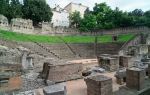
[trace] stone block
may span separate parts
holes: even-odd
[[[127,69],[127,72],[126,77],[127,75],[126,80],[126,86],[129,88],[138,90],[142,90],[144,87],[145,75],[145,71],[143,69],[135,68],[129,68],[131,69]]]
[[[112,79],[108,77],[101,75],[97,75],[93,76],[90,76],[85,79],[85,81],[87,85],[87,95],[112,95]]]
[[[43,89],[44,95],[66,95],[66,86],[63,84],[57,84],[53,85],[46,87]]]

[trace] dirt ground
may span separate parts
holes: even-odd
[[[67,90],[67,95],[87,95],[87,87],[85,82],[84,79],[79,79],[77,80],[68,81],[66,84]],[[114,76],[115,72],[110,72],[112,73],[107,73],[101,74],[99,75],[104,75],[112,78],[113,84],[113,91],[117,91],[121,85],[118,85],[116,82],[116,78]],[[41,93],[38,95],[43,95],[42,92],[42,90],[40,91]]]
[[[87,87],[85,81],[84,83],[84,79],[78,79],[80,80],[75,80],[67,82],[67,95],[87,95]],[[112,78],[113,84],[113,91],[116,91],[120,89],[118,88],[122,85],[118,85],[116,82],[116,78],[114,76],[115,72],[110,72],[112,73],[107,73],[101,74],[99,75],[104,75]]]
[[[87,95],[87,90],[86,92],[87,87],[86,84],[83,79],[78,79],[80,80],[76,80],[67,82],[67,95]]]

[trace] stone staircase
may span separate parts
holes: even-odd
[[[73,53],[72,52],[67,46],[67,45],[63,43],[61,44],[42,44],[42,45],[53,52],[54,52],[63,59],[71,59],[76,58],[76,55]]]
[[[117,53],[121,50],[119,49],[125,44],[123,43],[100,43],[102,44],[97,44],[97,55],[104,54],[119,54]]]

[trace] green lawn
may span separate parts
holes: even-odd
[[[33,42],[31,41],[42,43],[62,43],[63,41],[59,39],[59,36],[48,36],[38,35],[34,35],[24,34],[18,33],[7,31],[0,30],[0,37],[4,38],[4,39],[16,41],[29,42]],[[70,43],[94,43],[95,39],[95,37],[93,36],[61,36],[61,37],[65,42]],[[98,42],[101,43],[112,42],[112,36],[108,35],[103,35],[105,36],[98,36]],[[133,37],[135,36],[131,34],[127,34],[125,35],[119,35],[119,37],[118,41],[121,42],[125,42],[129,40]]]

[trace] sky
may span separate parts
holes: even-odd
[[[112,10],[113,9],[116,7],[120,7],[118,8],[124,11],[133,11],[135,9],[142,9],[144,11],[150,10],[150,0],[46,0],[47,2],[50,6],[52,8],[56,5],[54,4],[59,5],[63,8],[64,7],[71,2],[78,3],[80,3],[86,6],[87,6],[92,10],[95,4],[95,3],[99,3],[106,2],[110,7],[111,5]]]

